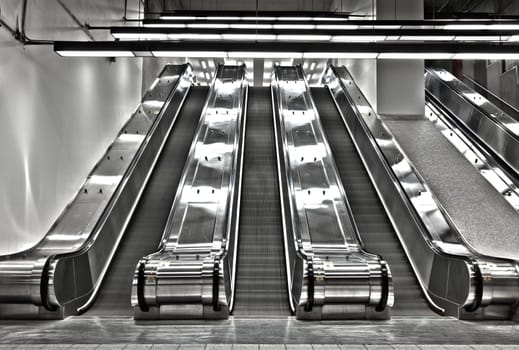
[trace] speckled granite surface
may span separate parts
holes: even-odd
[[[403,149],[449,214],[468,243],[477,251],[483,254],[519,260],[519,215],[506,201],[455,148],[435,127],[434,125],[423,117],[407,117],[383,116],[384,120]]]

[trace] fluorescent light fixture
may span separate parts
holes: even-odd
[[[315,25],[307,24],[274,24],[273,27],[275,29],[315,29],[316,26]]]
[[[484,30],[488,29],[488,25],[478,24],[447,24],[449,25],[444,25],[443,28],[445,30]]]
[[[306,52],[303,54],[303,58],[308,59],[332,58],[340,58],[361,59],[373,59],[378,57],[378,53],[360,52]]]
[[[277,20],[292,21],[310,21],[314,19],[311,17],[278,17]]]
[[[219,20],[224,21],[237,21],[241,19],[241,17],[231,16],[218,16],[214,17],[205,17],[205,19],[210,21],[215,20],[215,21]]]
[[[332,38],[331,37],[330,35],[278,35],[276,40],[283,41],[328,41]]]
[[[252,41],[259,40],[276,40],[276,35],[270,34],[222,34],[221,37],[225,40],[254,40]]]
[[[348,18],[344,17],[343,18],[339,17],[315,17],[311,19],[315,21],[348,21]]]
[[[376,35],[371,36],[371,35],[362,36],[356,35],[352,35],[350,36],[332,36],[331,39],[332,42],[367,42],[384,41],[386,38],[386,36]]]
[[[206,20],[209,21],[224,21],[228,20],[233,21],[237,21],[241,20],[246,21],[346,21],[349,19],[346,17],[315,17],[285,16],[281,16],[277,17],[273,16],[246,16],[242,17],[236,16],[176,16],[164,15],[160,17],[161,20],[184,21]]]
[[[180,23],[144,23],[143,25],[144,27],[155,28],[186,28],[186,24]]]
[[[242,20],[249,21],[274,21],[278,18],[274,17],[266,17],[262,16],[264,17],[242,17]]]
[[[303,54],[300,52],[261,52],[246,51],[242,52],[228,52],[228,57],[231,58],[303,58]]]
[[[498,60],[515,59],[519,59],[519,53],[459,53],[454,55],[453,59],[471,59],[478,60],[476,59]]]
[[[153,33],[137,32],[127,32],[121,33],[115,32],[112,34],[114,38],[124,40],[218,40],[222,39],[227,40],[269,40],[290,41],[315,41],[352,42],[405,41],[490,41],[494,42],[507,41],[515,42],[519,41],[519,35],[513,36],[497,36],[499,35],[483,36],[470,35],[464,36],[440,35],[409,35],[395,36],[373,35],[338,35],[312,34],[308,35],[302,34],[282,34],[278,35],[270,34],[246,34],[242,33],[222,34],[181,33],[174,33],[170,34],[153,32]],[[248,29],[253,25],[244,25]],[[271,27],[270,24],[265,26]]]
[[[170,34],[169,33],[168,38],[172,40],[221,40],[222,38],[223,37],[219,34],[209,34],[187,33],[179,33],[177,34]]]
[[[444,26],[443,25],[443,29],[448,30],[519,30],[519,24],[449,24]]]
[[[223,57],[223,58],[227,57],[227,52],[223,51],[153,51],[153,55],[156,57],[193,57],[200,58]]]
[[[400,25],[360,25],[359,24],[358,29],[370,29],[391,30],[395,30],[402,29],[402,26]]]
[[[55,52],[62,57],[134,57],[133,51],[122,51],[96,50],[60,50]]]
[[[382,59],[450,59],[453,57],[453,53],[380,53],[377,58]]]
[[[194,23],[192,24],[187,24],[187,27],[190,28],[209,29],[227,29],[231,26],[229,24],[211,23]]]
[[[221,57],[224,58],[288,58],[292,59],[301,58],[309,59],[328,58],[372,59],[376,58],[383,59],[473,59],[471,60],[486,59],[502,60],[509,59],[519,59],[519,53],[450,53],[432,52],[428,53],[416,52],[313,52],[274,52],[252,51],[194,51],[152,51],[153,56],[158,57],[177,57],[182,58],[186,57],[201,58]],[[134,51],[124,50],[56,50],[57,54],[64,57],[131,57],[135,56]]]
[[[359,26],[357,25],[352,25],[350,24],[346,25],[342,24],[340,25],[336,25],[334,24],[330,25],[326,24],[328,25],[316,25],[315,28],[319,30],[355,30],[359,28]]]
[[[488,29],[495,30],[519,30],[519,25],[515,24],[490,24],[492,25],[488,25]]]
[[[175,20],[184,21],[197,20],[197,17],[193,16],[161,16],[160,18],[163,20]]]
[[[399,41],[400,40],[405,41],[449,41],[454,40],[455,37],[451,35],[452,36],[409,36],[405,35],[400,37]]]
[[[230,24],[230,28],[235,29],[272,29],[272,25],[270,24]]]
[[[166,40],[168,39],[168,35],[164,33],[113,33],[112,36],[117,39],[124,40]]]
[[[499,41],[504,40],[505,42],[508,38],[509,37],[496,36],[456,36],[454,40],[459,41]]]

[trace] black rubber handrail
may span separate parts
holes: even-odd
[[[311,312],[313,308],[314,304],[315,281],[313,262],[314,261],[310,258],[309,257],[307,264],[307,273],[308,271],[307,278],[308,282],[307,289],[307,302],[304,308],[305,312]]]
[[[212,292],[212,298],[213,310],[217,312],[221,310],[221,306],[219,302],[219,282],[220,278],[219,274],[220,270],[220,261],[219,257],[215,257],[215,259],[213,267],[213,271]]]
[[[40,284],[40,296],[43,307],[47,310],[53,312],[57,310],[58,308],[50,303],[48,290],[49,282],[49,273],[52,261],[54,260],[54,256],[50,256],[52,257],[48,257],[42,269]]]
[[[388,300],[389,296],[389,277],[387,263],[383,261],[380,261],[381,270],[382,276],[381,275],[382,283],[381,300],[375,309],[378,313],[384,311],[387,305]]]
[[[475,275],[474,280],[475,278],[475,299],[473,303],[464,307],[465,311],[469,312],[473,312],[477,310],[481,307],[482,303],[483,291],[483,279],[482,275],[481,270],[478,263],[477,262],[473,262],[473,266]]]
[[[144,293],[145,287],[145,262],[141,262],[139,265],[138,269],[137,284],[137,297],[138,303],[140,310],[144,312],[148,312],[149,311],[149,307],[146,302]]]

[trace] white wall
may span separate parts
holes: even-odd
[[[75,195],[87,175],[140,101],[141,93],[142,60],[137,58],[119,59],[113,64],[102,58],[62,58],[57,56],[49,46],[20,46],[4,28],[0,28],[0,223],[0,255],[28,248],[42,238],[67,204]],[[30,17],[31,36],[51,36],[49,31],[36,29],[46,27],[44,21],[52,20],[49,9],[40,21],[35,11]],[[12,20],[19,12],[17,7],[8,5],[20,1],[0,1],[1,17]],[[84,35],[71,28],[68,33],[76,32],[77,37]],[[55,11],[55,16],[62,18],[64,13]],[[54,1],[41,1],[49,6]],[[61,19],[62,25],[70,25]]]

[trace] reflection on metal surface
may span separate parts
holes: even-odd
[[[503,99],[488,89],[466,74],[463,74],[463,82],[470,88],[479,93],[483,96],[487,98],[491,103],[502,110],[511,117],[518,121],[519,121],[519,109]],[[517,76],[519,72],[516,65],[514,68],[510,71],[515,76]],[[513,132],[519,135],[519,129]]]
[[[450,113],[445,116],[468,132],[468,137],[473,138],[484,145],[491,152],[508,166],[515,177],[519,180],[519,122],[501,110],[481,95],[470,88],[447,71],[436,69],[427,69],[425,75],[425,85],[428,95],[441,103]]]
[[[514,262],[478,255],[465,245],[463,240],[439,203],[400,147],[382,120],[371,107],[345,67],[330,67],[326,73],[323,80],[330,90],[340,111],[345,124],[359,152],[396,231],[423,290],[430,304],[439,312],[458,317],[472,319],[513,317],[519,297],[519,279],[517,266]]]
[[[191,84],[191,66],[166,66],[151,88],[144,97],[141,104],[91,173],[77,195],[64,211],[44,238],[34,247],[22,253],[0,257],[0,317],[5,318],[13,317],[34,318],[59,318],[80,312],[87,308],[95,296],[133,211],[162,147]]]
[[[430,102],[426,102],[426,106],[425,110],[426,116],[438,129],[458,150],[503,197],[515,210],[519,212],[519,190],[516,183],[496,164],[491,157],[488,157],[466,138],[461,130],[449,122],[440,111]]]
[[[387,264],[378,256],[367,253],[362,250],[360,238],[328,144],[302,70],[300,66],[278,67],[274,69],[272,88],[279,173],[284,222],[285,249],[289,295],[292,308],[298,319],[388,318],[393,301],[391,276]]]
[[[219,65],[190,150],[166,226],[160,248],[157,252],[142,258],[136,268],[132,291],[132,304],[135,308],[135,319],[183,318],[227,318],[233,307],[238,219],[241,178],[247,84],[245,66],[227,66]]]

